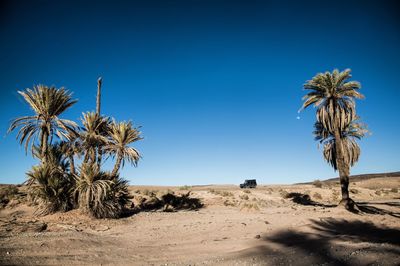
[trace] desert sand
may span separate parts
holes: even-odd
[[[200,199],[204,206],[195,210],[182,210],[167,212],[161,210],[136,212],[119,219],[93,219],[76,210],[44,216],[34,216],[34,207],[24,203],[12,201],[0,211],[0,265],[32,265],[101,264],[124,265],[342,265],[400,265],[400,195],[399,191],[400,177],[387,177],[350,182],[351,197],[360,204],[361,212],[352,213],[335,206],[340,198],[339,185],[335,182],[316,184],[259,186],[255,189],[241,189],[233,185],[178,187],[130,186],[130,190],[134,196],[133,201],[169,190],[178,195],[192,191],[189,197]]]

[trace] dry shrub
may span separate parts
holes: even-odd
[[[193,187],[191,186],[186,185],[179,187],[179,190],[189,190]]]
[[[234,196],[232,192],[228,191],[217,191],[219,190],[210,189],[209,191],[210,193],[224,197],[232,197]]]
[[[285,199],[290,198],[290,193],[284,190],[281,190],[280,193],[281,197]]]
[[[320,193],[316,192],[313,194],[313,198],[318,200],[322,200],[322,195]]]
[[[20,196],[18,195],[20,194],[18,189],[17,186],[13,185],[9,185],[2,187],[0,190],[0,208],[4,208],[11,200],[15,199]]]
[[[260,210],[260,209],[257,203],[253,202],[255,203],[251,202],[244,202],[241,206],[241,210],[245,209],[252,210],[258,210],[256,211]]]
[[[351,191],[350,192],[354,194],[358,194],[359,192],[360,191],[354,188],[353,188],[349,190]]]
[[[268,201],[263,199],[259,199],[257,203],[259,207],[260,206],[263,207],[267,207],[268,205]]]
[[[156,190],[152,190],[146,189],[142,191],[141,194],[148,196],[153,196],[157,194],[159,192]]]
[[[223,202],[224,206],[229,206],[233,207],[237,206],[237,201],[233,200],[231,200],[227,199]]]
[[[239,195],[239,198],[243,200],[249,200],[249,196],[246,194],[242,195]]]
[[[251,191],[247,189],[243,190],[244,193],[251,194]]]
[[[315,180],[315,182],[314,180],[312,184],[316,187],[319,188],[322,188],[323,184],[323,182],[319,180]]]
[[[398,193],[398,189],[397,188],[393,188],[389,191],[393,193]]]

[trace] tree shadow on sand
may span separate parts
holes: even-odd
[[[393,217],[400,218],[400,212],[396,212],[374,206],[371,205],[386,205],[392,207],[400,207],[399,203],[395,202],[384,202],[380,203],[368,202],[357,202],[358,209],[363,213],[372,214],[385,215],[389,215]]]
[[[329,204],[325,204],[314,201],[311,198],[308,194],[304,194],[296,192],[290,192],[292,193],[288,193],[285,197],[292,200],[295,203],[302,205],[315,206],[328,208],[335,207],[338,205]]]
[[[159,197],[153,194],[148,198],[142,198],[138,205],[132,207],[126,211],[124,217],[126,217],[145,211],[154,211],[173,212],[183,210],[192,211],[196,211],[204,206],[199,198],[190,197],[190,190],[188,193],[180,195],[176,195],[173,193],[167,193]]]
[[[357,214],[368,214],[389,215],[400,219],[400,212],[391,211],[386,209],[377,207],[372,205],[383,205],[391,207],[400,207],[400,202],[356,202],[356,208],[352,209],[347,209],[350,211]],[[296,204],[329,208],[337,207],[337,205],[331,204],[325,204],[321,203],[311,200],[311,198],[308,194],[304,194],[296,192],[287,193],[286,197],[292,200]]]
[[[386,227],[380,227],[370,222],[356,221],[348,221],[341,219],[328,218],[317,220],[311,220],[310,231],[305,232],[293,230],[283,230],[263,238],[264,243],[245,255],[256,258],[267,264],[321,265],[363,265],[373,263],[377,263],[380,265],[398,265],[400,262],[400,230]],[[279,248],[275,247],[277,243]]]

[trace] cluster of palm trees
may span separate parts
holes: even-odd
[[[127,161],[135,166],[141,157],[138,151],[129,145],[142,139],[139,127],[134,127],[131,122],[118,122],[111,118],[100,114],[100,102],[101,78],[98,82],[97,105],[96,112],[84,112],[81,119],[82,127],[73,121],[59,118],[61,114],[74,105],[77,101],[72,99],[72,95],[67,89],[38,85],[19,93],[29,105],[35,114],[14,119],[9,128],[9,132],[19,128],[17,138],[22,146],[23,143],[26,151],[31,150],[33,156],[39,159],[39,164],[33,167],[27,174],[30,200],[38,205],[39,214],[45,214],[79,208],[97,218],[118,217],[122,214],[125,206],[130,199],[127,182],[119,177],[119,170]],[[115,166],[111,172],[101,171],[102,164],[109,158],[115,159]],[[76,160],[81,164],[77,168]]]
[[[72,99],[72,94],[63,88],[50,87],[39,85],[25,91],[18,91],[34,112],[34,115],[17,118],[11,123],[9,131],[19,128],[17,138],[27,151],[30,147],[33,156],[40,160],[39,165],[35,166],[27,173],[31,200],[39,205],[39,211],[43,214],[79,208],[98,218],[120,216],[129,200],[127,182],[119,177],[119,169],[127,162],[136,166],[140,156],[139,151],[128,145],[142,139],[139,127],[134,127],[131,122],[119,122],[100,114],[101,77],[98,84],[96,112],[85,112],[81,118],[82,126],[78,126],[74,121],[59,118],[64,111],[74,105],[77,101]],[[323,145],[323,157],[334,169],[339,171],[342,196],[340,204],[351,210],[356,205],[349,195],[349,181],[350,169],[359,159],[360,149],[356,141],[364,136],[368,131],[356,113],[355,100],[365,97],[357,91],[362,87],[358,81],[350,81],[352,71],[348,69],[341,72],[337,70],[318,74],[304,84],[304,89],[311,91],[303,97],[304,102],[302,109],[315,105],[317,119],[314,125],[314,138]],[[102,162],[110,157],[116,160],[112,172],[101,171]],[[81,162],[79,167],[74,166],[77,157]]]
[[[351,75],[351,70],[347,69],[341,72],[336,69],[331,72],[319,73],[305,84],[303,88],[310,91],[303,98],[304,102],[301,109],[307,108],[313,104],[316,109],[316,121],[314,125],[314,133],[315,139],[323,145],[323,155],[325,159],[334,169],[339,171],[342,197],[340,204],[350,210],[356,208],[354,201],[350,198],[348,189],[349,183],[350,167],[354,165],[358,160],[360,155],[360,149],[356,141],[366,135],[367,131],[366,127],[360,120],[356,113],[355,104],[355,99],[361,99],[365,97],[357,91],[362,87],[360,83],[356,81],[350,81]]]

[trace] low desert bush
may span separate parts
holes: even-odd
[[[189,190],[193,187],[191,186],[189,186],[185,185],[180,187],[179,186],[179,190]]]
[[[244,193],[251,194],[251,191],[247,189],[243,190]]]
[[[257,203],[253,202],[244,202],[241,206],[241,210],[245,209],[252,210],[252,209],[255,210],[260,210],[260,209]]]
[[[237,206],[237,202],[235,200],[231,200],[227,199],[223,202],[224,206],[229,206],[233,207]]]
[[[145,190],[141,191],[141,194],[148,196],[153,196],[157,194],[159,192],[156,190],[143,189]]]
[[[239,195],[239,198],[243,200],[249,200],[249,196],[246,194],[242,195]]]
[[[398,193],[398,189],[397,188],[393,188],[389,191],[393,193]]]
[[[284,190],[281,190],[280,193],[281,197],[285,199],[290,198],[290,193]]]
[[[320,193],[316,192],[313,194],[313,198],[319,200],[323,199],[322,198],[322,195]]]
[[[359,192],[357,189],[353,188],[349,190],[351,191],[350,192],[354,194],[358,194]]]
[[[319,180],[314,180],[316,181],[312,181],[314,182],[312,183],[315,187],[320,188],[322,188],[323,184],[324,183]]]
[[[19,191],[16,185],[8,185],[7,186],[1,187],[0,190],[0,208],[2,208],[6,206],[10,201],[10,200],[14,199],[19,196]]]
[[[228,191],[217,191],[219,190],[210,189],[209,191],[210,193],[224,197],[232,197],[234,196],[232,192]]]

